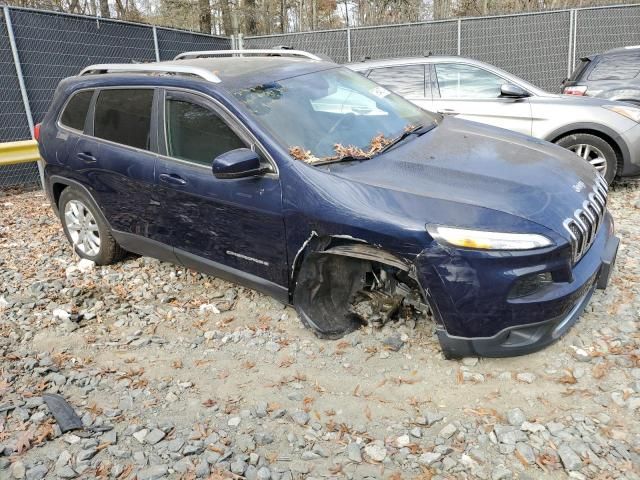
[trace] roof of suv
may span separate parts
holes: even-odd
[[[389,66],[415,63],[440,62],[460,62],[476,64],[482,63],[473,59],[464,57],[456,56],[434,55],[428,55],[430,56],[407,57],[380,59],[371,60],[370,58],[363,61],[350,63],[350,64],[345,65],[354,70],[360,70],[385,66]]]
[[[225,89],[232,89],[244,88],[330,68],[336,68],[337,64],[322,60],[316,60],[305,58],[273,55],[274,56],[266,56],[226,57],[202,58],[190,58],[145,64],[117,65],[123,69],[115,74],[142,75],[161,74],[163,67],[167,67],[168,73],[181,73],[175,70],[194,68],[193,72],[185,71],[187,75],[198,70],[203,70],[211,74],[209,80],[216,77],[219,79],[218,84]],[[91,66],[83,71],[85,75],[92,71]],[[146,67],[153,71],[141,71]],[[127,67],[131,67],[131,71],[126,71]]]

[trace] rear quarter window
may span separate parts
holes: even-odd
[[[76,130],[83,131],[86,117],[94,91],[92,90],[86,90],[74,94],[67,103],[60,118],[60,123],[65,126]]]
[[[124,145],[146,150],[150,150],[150,137],[151,113],[154,93],[154,89],[107,89],[99,92],[95,107],[94,136]]]
[[[591,80],[628,80],[637,77],[640,73],[640,53],[628,53],[601,57],[590,73],[588,78]]]

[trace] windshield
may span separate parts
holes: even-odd
[[[235,91],[234,96],[243,103],[259,122],[295,159],[314,164],[351,159],[366,159],[378,153],[406,134],[420,127],[433,127],[437,116],[427,112],[360,75],[344,68],[335,68],[315,72]]]

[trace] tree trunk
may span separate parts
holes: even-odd
[[[201,33],[211,34],[212,24],[211,9],[210,0],[198,0],[199,16],[199,29]]]
[[[287,14],[286,7],[286,0],[280,0],[280,25],[281,33],[286,33]]]
[[[109,7],[108,0],[99,0],[100,8],[100,13],[101,17],[106,18],[110,18],[110,12]]]
[[[223,27],[224,31],[224,35],[230,36],[230,35],[234,34],[233,29],[230,6],[228,0],[220,0],[220,7],[222,14]]]
[[[248,35],[253,35],[257,34],[256,6],[256,0],[245,0],[246,13],[245,20],[246,31]]]

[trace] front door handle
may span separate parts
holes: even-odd
[[[81,160],[86,163],[96,163],[97,159],[92,155],[89,153],[85,152],[81,152],[77,154],[77,158]]]
[[[159,178],[161,182],[177,186],[183,186],[187,184],[187,181],[178,175],[174,174],[170,174],[164,173],[159,175]]]
[[[436,112],[444,115],[458,115],[458,112],[452,109],[441,109]]]

